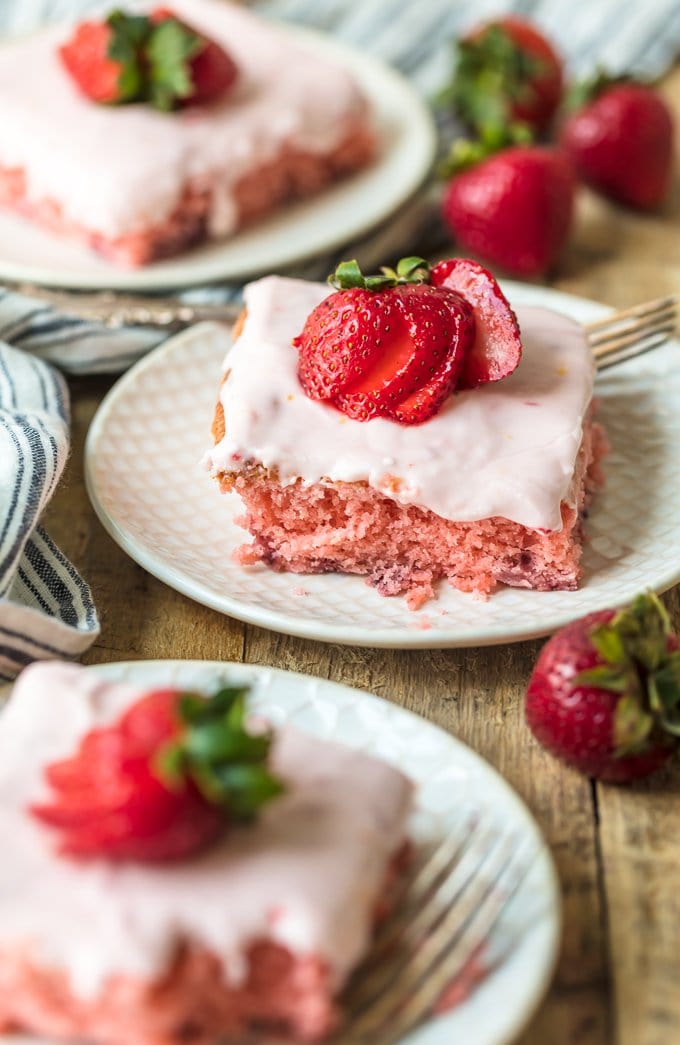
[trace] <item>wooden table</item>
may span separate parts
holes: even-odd
[[[466,742],[499,769],[529,805],[551,845],[562,881],[564,901],[564,937],[557,971],[550,993],[521,1040],[524,1045],[604,1045],[669,1045],[680,1042],[680,763],[633,789],[596,785],[557,763],[537,746],[523,721],[523,691],[541,642],[477,649],[411,652],[358,649],[299,640],[245,625],[192,602],[145,573],[114,544],[96,520],[84,490],[82,460],[84,434],[99,402],[112,381],[92,378],[72,381],[74,440],[70,466],[49,511],[46,527],[92,585],[101,618],[101,638],[83,659],[87,663],[148,658],[221,659],[271,665],[321,676],[369,690],[423,715]],[[620,307],[680,289],[680,191],[676,181],[673,199],[663,214],[648,218],[621,211],[586,193],[580,199],[576,235],[552,286]],[[663,85],[680,121],[680,68]],[[680,627],[680,587],[666,597],[676,625]]]

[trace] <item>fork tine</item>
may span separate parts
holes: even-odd
[[[516,867],[512,866],[502,889],[493,887],[501,884],[502,876],[490,887],[475,913],[451,948],[444,939],[433,962],[426,968],[423,962],[418,989],[404,1003],[401,991],[392,992],[390,1009],[379,1038],[375,1038],[375,1029],[368,1041],[375,1043],[378,1039],[382,1045],[393,1045],[428,1016],[445,990],[455,979],[480,950],[484,942],[488,939],[500,917],[526,877],[531,865],[530,860],[525,860]],[[440,934],[444,937],[443,927]]]
[[[629,325],[619,325],[613,326],[606,331],[602,331],[596,336],[589,338],[589,343],[594,350],[605,349],[609,346],[618,342],[631,343],[651,332],[667,328],[672,332],[676,324],[676,316],[673,312],[655,313],[655,315],[637,323]]]
[[[676,323],[675,312],[662,312],[632,325],[613,325],[610,329],[600,332],[597,336],[589,338],[591,347],[595,350],[620,342],[625,343],[630,343],[648,333],[667,328],[672,332]]]
[[[367,1004],[393,977],[408,956],[405,945],[413,945],[433,930],[451,905],[458,902],[468,883],[478,874],[489,854],[493,852],[498,830],[490,825],[481,839],[477,839],[474,847],[469,846],[450,848],[444,843],[435,854],[444,860],[431,890],[415,899],[406,913],[400,912],[390,923],[388,930],[379,939],[372,949],[368,960],[361,968],[361,981],[351,990],[353,1010]]]
[[[601,370],[640,356],[666,343],[674,333],[673,328],[666,328],[656,332],[653,336],[648,336],[631,342],[599,353],[595,356],[597,369]]]
[[[387,956],[379,977],[372,977],[371,994],[378,986],[383,990],[369,1002],[361,990],[357,1001],[349,1000],[354,1019],[346,1029],[352,1031],[351,1041],[359,1040],[361,1035],[371,1035],[370,1040],[375,1041],[377,1032],[384,1024],[391,1033],[393,1023],[398,1015],[401,1024],[404,1000],[409,1000],[414,991],[422,992],[421,981],[426,977],[428,984],[445,958],[447,971],[453,976],[488,936],[489,932],[528,868],[528,861],[519,862],[516,842],[513,837],[497,838],[497,844],[490,849],[488,844],[474,851],[474,866],[469,869],[462,887],[458,883],[453,899],[445,884],[427,904],[428,919],[422,919],[419,931],[410,934],[408,954],[391,962]],[[514,889],[500,887],[509,870],[522,872]],[[441,992],[437,991],[432,999],[424,1003],[423,1012],[431,1006]],[[415,1011],[413,1002],[407,1007],[410,1014]]]
[[[615,323],[619,323],[628,319],[643,318],[661,312],[669,310],[677,311],[678,305],[678,295],[669,295],[664,297],[640,304],[618,312],[614,315],[607,316],[602,319],[585,325],[586,330],[590,338],[601,330],[610,328]]]

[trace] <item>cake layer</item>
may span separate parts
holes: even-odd
[[[534,529],[561,530],[564,506],[576,508],[579,494],[575,468],[593,388],[594,364],[582,327],[565,316],[542,308],[518,307],[523,345],[522,363],[509,378],[452,396],[437,415],[423,425],[405,426],[380,418],[365,422],[352,421],[331,406],[310,400],[302,391],[296,374],[297,352],[290,341],[299,334],[310,311],[331,291],[326,285],[270,276],[246,287],[247,321],[225,361],[225,379],[220,394],[226,432],[205,459],[211,475],[220,478],[263,468],[282,485],[299,481],[303,484],[362,482],[402,505],[416,505],[452,522],[470,522],[497,517]]]
[[[605,448],[600,426],[587,420],[575,471],[576,506],[562,505],[562,528],[554,530],[535,530],[496,516],[475,522],[453,522],[417,506],[401,505],[363,483],[310,484],[298,482],[282,485],[266,474],[238,475],[232,484],[247,509],[239,521],[254,537],[253,542],[238,549],[237,558],[244,566],[262,562],[275,569],[301,573],[351,573],[365,576],[370,584],[385,596],[405,594],[409,608],[416,609],[434,595],[433,582],[445,578],[457,589],[486,597],[500,584],[543,590],[574,590],[580,577],[582,513],[590,492],[600,482],[599,464]]]
[[[300,46],[284,31],[223,0],[176,0],[170,7],[180,17],[222,45],[235,58],[240,74],[235,89],[209,106],[192,106],[171,114],[159,112],[146,105],[100,106],[85,99],[62,67],[56,49],[71,31],[61,25],[0,48],[0,168],[22,179],[24,209],[57,207],[62,225],[94,230],[108,241],[157,226],[175,214],[185,192],[208,192],[210,204],[205,223],[213,237],[231,233],[243,217],[234,189],[250,175],[264,170],[287,152],[316,158],[333,153],[367,126],[366,104],[356,84],[344,69]]]
[[[65,975],[75,998],[94,1003],[114,978],[143,984],[165,977],[182,947],[210,956],[231,988],[247,984],[249,948],[263,940],[279,947],[295,962],[311,961],[324,972],[334,992],[363,953],[370,938],[375,905],[391,858],[403,841],[412,785],[400,772],[374,758],[285,727],[277,733],[271,765],[287,784],[287,793],[269,805],[252,825],[231,828],[223,842],[185,863],[157,868],[140,865],[111,865],[103,861],[78,862],[54,856],[55,836],[26,813],[28,805],[45,797],[44,766],[71,753],[85,733],[112,720],[141,694],[136,687],[106,683],[94,673],[71,665],[41,664],[26,669],[15,686],[10,703],[0,719],[0,836],[12,842],[0,865],[0,956],[21,957],[24,967]],[[9,1020],[0,1003],[0,1022]]]

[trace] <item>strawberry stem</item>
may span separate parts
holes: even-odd
[[[336,289],[343,290],[359,288],[377,292],[392,287],[409,284],[422,284],[430,282],[430,267],[428,262],[421,257],[413,256],[400,259],[395,269],[387,267],[381,267],[381,274],[364,276],[356,259],[340,262],[334,273],[329,276],[327,282]]]
[[[489,125],[482,129],[477,139],[461,138],[454,140],[447,155],[441,160],[437,168],[437,174],[441,179],[446,180],[482,162],[503,149],[514,146],[532,144],[533,134],[529,125],[518,120],[505,126]]]
[[[637,595],[630,607],[620,611],[607,623],[596,626],[590,634],[590,640],[603,663],[599,666],[580,673],[574,681],[576,685],[591,685],[621,695],[616,707],[614,721],[614,739],[617,758],[645,751],[653,735],[680,737],[680,650],[669,650],[670,622],[664,606],[653,592]]]
[[[452,108],[472,130],[479,132],[492,127],[501,128],[507,124],[513,101],[525,101],[533,92],[532,82],[545,72],[545,62],[518,45],[502,25],[490,25],[477,37],[457,41],[454,47],[454,71],[449,84],[438,94],[436,101],[439,105]]]
[[[183,694],[179,701],[177,711],[182,727],[179,737],[166,744],[157,754],[154,765],[161,780],[169,787],[177,786],[184,780],[191,780],[209,803],[223,807],[228,814],[238,819],[249,819],[264,804],[284,791],[283,783],[266,768],[273,737],[272,732],[248,733],[246,726],[246,709],[247,687],[225,687],[209,699],[193,693]]]

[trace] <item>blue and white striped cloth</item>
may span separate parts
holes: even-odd
[[[60,374],[53,368],[22,351],[0,343],[0,679],[10,678],[33,659],[79,655],[98,635],[98,622],[90,590],[38,523],[61,475],[69,449],[69,415],[67,386]]]
[[[64,382],[44,361],[73,373],[118,372],[160,341],[157,331],[135,328],[114,334],[93,324],[56,314],[48,307],[0,287],[0,678],[13,676],[26,662],[40,657],[73,656],[83,651],[99,632],[90,590],[37,523],[60,475],[68,450],[68,409]],[[471,24],[511,10],[538,22],[558,44],[573,75],[582,76],[599,64],[613,72],[628,70],[652,79],[664,73],[680,51],[680,0],[538,0],[422,0],[408,4],[401,0],[261,0],[252,4],[266,16],[321,29],[396,66],[429,98],[447,77],[450,67],[450,40]],[[341,257],[356,256],[367,268],[416,248],[427,255],[444,247],[442,226],[435,211],[422,197],[365,240],[295,268],[292,273],[310,278],[323,277]],[[85,12],[110,8],[112,0],[0,0],[0,33],[23,33],[42,23],[77,18]],[[226,301],[238,298],[241,286],[226,285],[188,292],[187,297]]]

